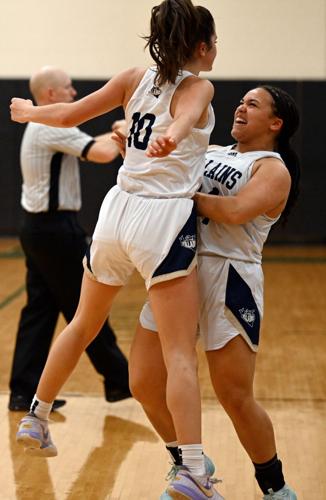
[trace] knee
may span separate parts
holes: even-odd
[[[166,361],[167,373],[172,374],[177,378],[179,376],[174,373],[183,374],[192,374],[197,376],[198,370],[198,359],[196,349],[191,349],[185,350],[181,349],[174,349],[167,353],[165,353]]]
[[[230,416],[230,417],[235,416],[239,417],[247,415],[251,406],[254,402],[253,393],[237,388],[236,389],[232,389],[226,390],[221,391],[217,394],[219,401],[225,410]]]
[[[133,396],[142,406],[146,407],[150,407],[158,401],[165,400],[166,394],[166,380],[162,379],[159,377],[156,378],[153,373],[149,376],[145,373],[140,370],[136,371],[129,368],[129,384],[130,390]]]
[[[93,340],[97,337],[101,329],[102,325],[101,323],[95,320],[91,321],[84,321],[77,313],[69,324],[69,329],[79,341],[81,343],[85,346],[85,348],[89,346]]]
[[[146,399],[147,389],[145,381],[145,377],[144,377],[140,374],[136,374],[129,369],[129,387],[132,394],[135,399],[141,403],[145,402],[142,400]]]

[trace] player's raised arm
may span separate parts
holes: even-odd
[[[100,89],[77,101],[69,103],[60,103],[38,106],[34,106],[31,100],[27,100],[15,97],[11,101],[10,109],[12,120],[20,123],[33,122],[59,127],[70,127],[79,125],[84,122],[110,111],[120,106],[125,104],[126,89],[130,89],[135,79],[135,74],[139,73],[139,68],[131,68],[115,76]]]

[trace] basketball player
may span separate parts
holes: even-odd
[[[198,314],[198,296],[196,272],[196,215],[192,198],[200,184],[201,168],[214,122],[214,116],[210,103],[213,96],[213,84],[198,77],[200,71],[210,71],[216,55],[216,38],[214,21],[208,10],[199,6],[194,7],[190,0],[166,0],[152,9],[150,34],[146,42],[157,66],[146,70],[133,67],[112,78],[102,89],[74,103],[35,107],[30,102],[20,99],[13,99],[11,108],[13,119],[20,122],[33,121],[55,126],[73,126],[120,106],[124,107],[129,131],[126,156],[118,177],[118,184],[109,191],[102,205],[90,250],[85,261],[85,271],[79,305],[75,316],[54,344],[39,383],[30,414],[22,420],[17,437],[30,453],[52,456],[58,453],[48,434],[47,418],[54,398],[75,366],[82,352],[96,335],[111,307],[114,298],[136,267],[145,280],[155,316],[168,373],[166,390],[168,406],[173,417],[179,443],[184,455],[185,470],[180,471],[177,488],[190,490],[192,498],[221,499],[206,471],[201,442],[201,420],[200,397],[197,374],[196,337]]]
[[[260,328],[263,312],[263,274],[261,264],[263,245],[271,228],[281,217],[286,218],[298,193],[299,165],[297,157],[290,145],[290,139],[298,127],[299,119],[297,108],[292,98],[283,90],[267,85],[250,90],[241,101],[235,112],[232,134],[237,143],[227,147],[212,146],[207,153],[202,180],[202,191],[195,195],[199,217],[199,259],[198,264],[200,299],[200,332],[206,352],[212,383],[217,397],[230,417],[241,442],[253,462],[256,478],[266,500],[296,500],[296,494],[285,484],[281,463],[277,455],[272,423],[266,412],[254,398],[253,389],[256,355],[259,343]],[[146,303],[141,313],[139,326],[132,346],[130,360],[130,385],[134,397],[139,400],[154,427],[165,442],[174,462],[170,475],[172,481],[160,500],[169,500],[176,495],[176,481],[183,464],[183,450],[178,449],[178,439],[166,401],[166,370],[160,344],[154,332],[157,330],[149,303]]]

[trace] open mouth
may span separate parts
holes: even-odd
[[[247,121],[242,118],[238,117],[234,120],[235,125],[236,124],[243,125],[247,124]]]

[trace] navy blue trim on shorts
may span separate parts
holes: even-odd
[[[197,243],[197,216],[195,207],[193,207],[192,211],[187,221],[177,236],[172,245],[169,252],[153,274],[153,278],[159,276],[176,272],[188,269],[196,255]],[[164,238],[163,233],[161,238]]]
[[[229,268],[226,290],[225,303],[241,325],[250,339],[253,345],[258,346],[260,329],[260,314],[250,288],[234,267],[230,263]]]

